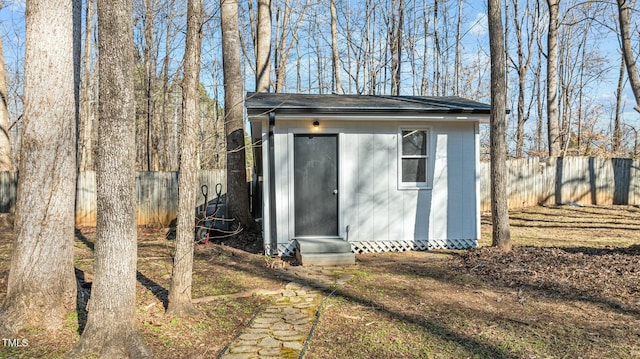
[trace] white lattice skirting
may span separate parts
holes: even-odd
[[[477,247],[477,239],[444,239],[442,240],[426,240],[404,241],[370,241],[350,242],[352,248],[352,252],[359,254],[366,253],[375,253],[393,251],[402,252],[400,251],[419,250],[446,249],[464,249]],[[282,256],[291,256],[295,255],[295,241],[291,241],[285,244],[279,243],[277,247],[277,255]],[[271,254],[271,246],[265,245],[265,254]]]
[[[279,256],[294,256],[295,254],[295,244],[294,240],[284,244],[280,243],[277,246],[277,253],[273,253],[271,245],[265,245],[265,254],[268,255],[276,254]]]
[[[427,250],[438,249],[460,249],[473,248],[477,247],[477,240],[473,239],[447,239],[443,240],[426,240],[404,241],[373,241],[351,242],[352,250],[355,253],[374,253],[392,251]]]

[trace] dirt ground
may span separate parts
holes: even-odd
[[[640,209],[628,206],[606,207],[538,207],[511,212],[513,251],[505,254],[490,247],[490,217],[483,216],[481,248],[467,251],[442,251],[366,254],[357,256],[357,265],[347,270],[355,277],[345,285],[328,293],[305,355],[311,358],[640,358]],[[172,241],[166,239],[167,229],[139,228],[138,323],[145,339],[158,358],[213,358],[271,299],[260,295],[229,297],[198,305],[201,315],[185,318],[165,318],[164,310],[171,269]],[[195,248],[194,298],[281,288],[286,282],[281,279],[281,267],[296,264],[266,258],[260,254],[260,238],[245,236],[229,241]],[[86,313],[70,314],[65,329],[55,334],[31,328],[21,335],[29,339],[29,347],[16,349],[0,348],[0,357],[61,357],[77,342]],[[81,228],[76,232],[75,263],[82,284],[92,280],[92,250],[95,228]],[[5,295],[12,238],[9,215],[0,215],[0,300]]]

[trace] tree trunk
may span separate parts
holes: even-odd
[[[340,61],[338,47],[337,20],[336,0],[330,0],[331,27],[332,47],[332,65],[335,83],[335,89],[336,93],[340,94],[344,93],[341,80]]]
[[[2,36],[0,36],[0,171],[11,171],[14,169],[11,154],[11,146],[9,134],[9,122],[8,103],[7,90],[6,71],[3,50]],[[0,3],[0,9],[2,9],[2,5]]]
[[[200,118],[200,66],[202,35],[203,11],[203,0],[189,0],[187,12],[187,32],[184,59],[184,77],[182,87],[183,104],[182,109],[182,126],[180,138],[180,155],[178,211],[176,234],[176,246],[173,261],[173,270],[169,294],[167,315],[181,315],[196,312],[191,301],[192,297],[192,279],[195,213],[193,208],[196,198],[196,191],[198,166],[198,125]]]
[[[270,77],[271,33],[271,0],[258,0],[257,30],[256,63],[256,92],[268,92],[270,85]]]
[[[457,5],[458,7],[457,18],[455,50],[454,69],[454,95],[459,97],[460,93],[460,74],[462,53],[461,52],[461,43],[462,35],[461,31],[463,11],[462,10],[463,4],[462,0],[458,0]]]
[[[547,59],[547,120],[549,157],[555,157],[560,156],[559,105],[557,83],[558,49],[557,39],[558,41],[558,24],[559,0],[547,0],[549,11],[549,21],[547,45],[548,46]]]
[[[621,123],[622,112],[623,98],[624,97],[623,93],[625,69],[625,61],[623,55],[620,62],[619,76],[617,84],[616,95],[616,102],[614,124],[613,136],[612,143],[612,148],[613,156],[618,156],[619,154],[622,140]]]
[[[24,66],[24,112],[22,122],[22,141],[19,169],[20,176],[15,221],[16,239],[14,243],[5,301],[0,311],[0,335],[5,337],[25,327],[35,327],[49,329],[59,329],[64,325],[66,314],[76,309],[76,285],[73,262],[74,216],[76,172],[75,140],[76,140],[74,55],[73,48],[73,2],[26,1],[26,44]]]
[[[420,95],[425,97],[428,93],[428,75],[427,77],[428,72],[427,68],[428,56],[428,45],[426,40],[423,45],[423,52],[422,57],[423,65],[421,82]],[[424,23],[423,32],[425,35],[429,33],[429,27],[430,17],[428,16],[426,0],[423,0],[423,13]]]
[[[630,25],[630,16],[631,0],[617,0],[619,15],[619,19],[620,33],[622,45],[622,51],[625,61],[627,69],[629,81],[631,87],[636,101],[636,105],[635,107],[636,111],[640,112],[640,79],[636,65],[636,60],[634,56],[631,42]]]
[[[173,126],[169,126],[169,118],[168,110],[170,98],[169,80],[169,67],[171,59],[171,48],[173,36],[171,29],[174,16],[174,6],[175,0],[170,0],[167,7],[166,31],[164,48],[165,52],[163,60],[162,93],[163,101],[162,99],[161,116],[160,121],[162,121],[163,139],[163,148],[165,152],[165,170],[172,171],[177,170],[177,161],[175,158],[175,151],[171,151],[171,143],[170,139],[174,135],[172,130]],[[171,115],[171,122],[173,122],[173,115]]]
[[[276,9],[276,28],[281,30],[281,32],[276,40],[276,56],[274,57],[276,77],[275,86],[275,92],[280,93],[285,92],[286,86],[285,82],[286,80],[286,68],[287,60],[285,56],[287,41],[286,30],[288,26],[288,13],[289,5],[286,3],[285,8],[284,15],[280,15],[280,9]],[[280,22],[281,18],[283,22]],[[224,51],[223,56],[224,58]]]
[[[404,0],[394,0],[392,3],[392,17],[391,21],[392,23],[391,30],[389,33],[390,37],[391,59],[391,95],[396,96],[400,95],[401,75],[402,38],[403,30],[404,4]]]
[[[91,74],[91,49],[93,29],[93,0],[86,1],[85,30],[85,37],[83,53],[83,74],[81,88],[81,101],[80,105],[81,111],[80,115],[79,136],[78,140],[79,146],[78,162],[80,171],[85,171],[93,168],[93,144],[92,139],[94,115],[93,115],[91,99],[92,95]]]
[[[158,136],[159,130],[156,122],[153,95],[153,91],[156,74],[156,58],[154,49],[155,47],[154,29],[155,11],[155,0],[144,0],[145,9],[144,16],[144,51],[145,79],[145,111],[147,126],[146,153],[147,167],[149,171],[156,171],[160,169],[159,158],[159,140]]]
[[[99,78],[100,88],[98,118],[98,151],[96,161],[97,199],[97,218],[94,269],[94,280],[91,291],[91,297],[87,306],[88,314],[86,326],[71,356],[85,356],[93,352],[102,357],[118,357],[145,358],[151,355],[136,327],[136,277],[137,243],[135,197],[135,135],[134,64],[132,0],[97,1],[98,18]]]
[[[490,43],[491,71],[491,100],[490,133],[491,177],[491,202],[493,230],[492,235],[492,246],[496,246],[504,251],[511,251],[508,207],[507,202],[506,164],[507,156],[506,129],[505,50],[500,0],[488,0],[488,19]]]
[[[254,229],[249,210],[249,196],[246,175],[245,150],[245,140],[243,124],[243,83],[240,68],[240,48],[238,32],[238,5],[237,0],[221,0],[221,17],[223,60],[225,122],[225,129],[227,148],[227,204],[230,217],[238,221],[242,227]]]
[[[441,55],[439,37],[438,4],[438,0],[434,0],[433,25],[433,41],[434,67],[432,85],[433,87],[432,94],[436,96],[441,96],[441,72]]]
[[[287,65],[289,61],[289,57],[294,46],[294,42],[297,42],[299,30],[304,19],[306,11],[311,2],[304,2],[301,9],[292,9],[292,0],[285,0],[283,13],[281,16],[278,8],[276,11],[276,29],[280,29],[280,34],[276,36],[276,46],[274,59],[276,76],[275,87],[275,92],[278,93],[286,92],[287,88]],[[297,14],[297,20],[293,22],[292,14]],[[290,36],[293,41],[287,41]]]
[[[537,155],[541,156],[543,152],[543,111],[542,88],[542,62],[543,52],[541,46],[537,46],[536,66],[534,76],[535,97],[537,118],[536,123],[536,145]],[[539,2],[535,2],[535,13],[534,20],[537,24],[541,22],[541,14]],[[541,42],[541,37],[542,27],[536,26],[535,34],[532,33],[530,36],[535,36],[537,44]]]
[[[520,0],[511,0],[514,10],[514,15],[513,20],[517,46],[517,59],[518,87],[517,110],[516,148],[516,158],[520,158],[523,156],[524,144],[524,125],[528,118],[525,114],[525,94],[527,90],[526,85],[527,76],[532,56],[531,52],[533,47],[532,34],[528,34],[527,39],[526,58],[522,29],[523,20],[520,14]],[[527,13],[529,12],[525,9]]]

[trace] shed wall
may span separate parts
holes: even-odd
[[[339,235],[349,241],[356,252],[441,248],[459,248],[476,246],[479,233],[477,154],[477,123],[431,122],[401,122],[368,124],[339,121],[325,121],[319,119],[321,126],[318,132],[313,131],[309,120],[276,122],[274,134],[275,182],[275,209],[278,252],[285,254],[291,250],[291,241],[294,237],[293,162],[293,136],[297,133],[337,133],[339,142]],[[398,134],[399,128],[426,128],[430,131],[428,181],[431,189],[398,189]]]

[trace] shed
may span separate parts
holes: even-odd
[[[341,253],[346,258],[356,253],[444,248],[457,249],[476,247],[480,237],[479,124],[489,122],[490,105],[457,97],[436,97],[247,93],[246,104],[253,141],[258,144],[255,154],[256,172],[262,193],[261,214],[265,253],[269,255],[307,255],[306,262],[310,264],[332,264],[322,260],[322,254]]]

